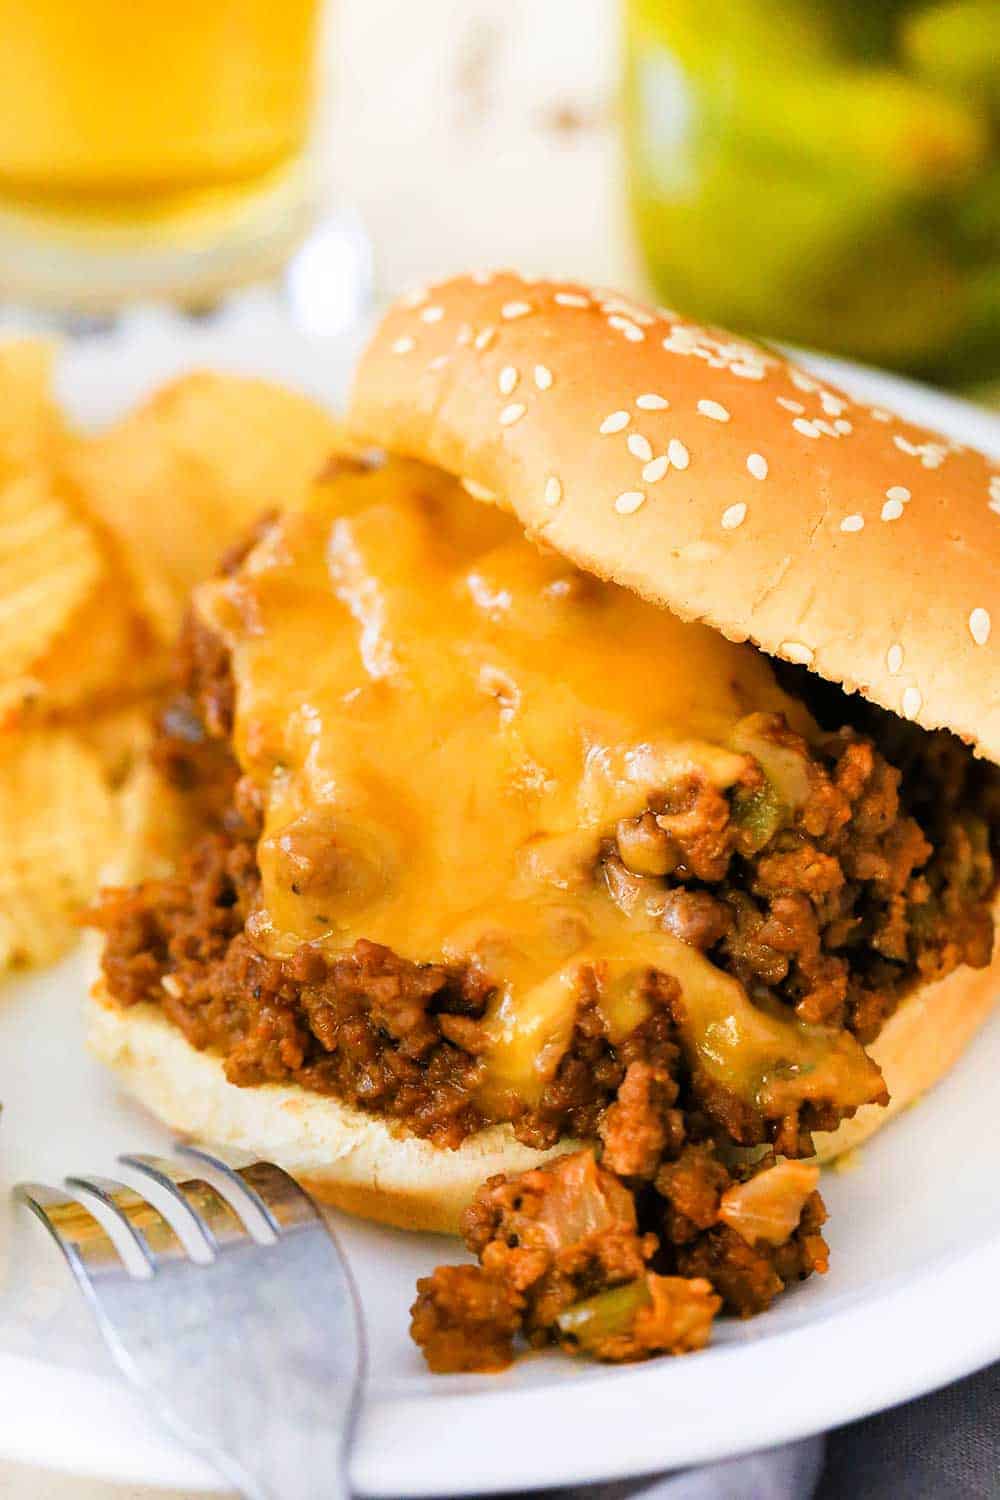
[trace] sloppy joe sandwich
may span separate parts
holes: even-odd
[[[177,653],[175,693],[158,720],[143,829],[159,868],[145,881],[106,892],[96,919],[107,936],[92,1009],[94,1048],[170,1126],[278,1160],[329,1203],[400,1226],[464,1232],[480,1264],[444,1267],[420,1285],[413,1330],[434,1369],[499,1368],[519,1335],[617,1359],[699,1347],[720,1307],[747,1316],[827,1261],[816,1161],[862,1139],[946,1071],[988,1011],[1000,985],[992,953],[1000,827],[997,590],[1000,482],[984,457],[844,395],[771,351],[587,287],[500,274],[461,277],[393,306],[360,361],[347,416],[354,453],[333,457],[306,501],[273,516],[194,594]]]

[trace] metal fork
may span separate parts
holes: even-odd
[[[67,1177],[68,1194],[34,1182],[14,1189],[55,1238],[97,1318],[103,1336],[121,1371],[182,1443],[199,1453],[226,1481],[252,1500],[348,1500],[347,1457],[365,1356],[363,1328],[354,1285],[342,1254],[312,1200],[283,1170],[271,1164],[180,1145],[176,1150],[203,1168],[145,1154],[118,1158],[169,1195],[170,1213],[199,1247],[193,1260],[172,1222],[150,1200],[123,1183],[98,1176]],[[217,1175],[221,1192],[202,1174]]]

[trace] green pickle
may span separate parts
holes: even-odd
[[[624,106],[630,200],[651,277],[662,299],[704,318],[925,374],[986,380],[1000,369],[994,299],[989,296],[1000,270],[1000,88],[1000,4],[995,0],[866,4],[859,0],[626,0],[627,34]]]
[[[736,795],[733,806],[733,817],[744,837],[744,846],[747,852],[755,852],[766,846],[774,836],[790,819],[789,811],[778,795],[772,783],[768,782],[758,791]]]
[[[597,1353],[606,1340],[626,1335],[631,1331],[637,1312],[651,1303],[651,1296],[644,1280],[636,1280],[597,1294],[572,1305],[559,1315],[557,1323],[561,1336],[582,1353]]]
[[[904,58],[914,71],[942,86],[963,93],[978,92],[993,109],[1000,109],[1000,4],[995,0],[946,0],[942,3],[917,8],[902,23],[901,39]]]

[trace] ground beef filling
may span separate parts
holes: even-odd
[[[433,1369],[487,1369],[506,1364],[518,1337],[618,1360],[700,1347],[719,1307],[743,1315],[761,1311],[786,1284],[825,1267],[824,1211],[806,1163],[812,1129],[834,1127],[843,1114],[834,1101],[776,1121],[698,1074],[678,1044],[682,997],[673,978],[651,971],[645,981],[649,1018],[613,1047],[597,1005],[597,977],[583,971],[572,1042],[535,1107],[511,1102],[506,1116],[522,1142],[547,1148],[566,1135],[599,1142],[600,1164],[589,1150],[517,1179],[487,1182],[466,1217],[465,1237],[479,1264],[442,1268],[420,1284],[412,1330]],[[925,735],[886,717],[873,727],[906,776],[853,727],[826,734],[808,747],[778,719],[755,716],[747,731],[755,768],[729,794],[692,775],[651,798],[646,812],[609,832],[595,876],[622,907],[656,901],[663,926],[738,979],[754,1001],[791,1008],[802,1020],[843,1027],[869,1043],[908,990],[964,964],[983,966],[990,959],[1000,803],[995,775],[948,735]],[[206,830],[174,878],[106,893],[95,919],[107,934],[103,964],[110,994],[123,1005],[152,1001],[195,1047],[218,1051],[232,1083],[292,1082],[372,1110],[447,1148],[489,1122],[478,1100],[490,979],[479,971],[413,963],[369,941],[335,957],[304,944],[288,961],[262,956],[243,931],[260,882],[254,856],[261,815],[255,790],[238,772],[230,751],[232,691],[225,654],[207,630],[192,624],[181,639],[176,694],[161,719],[155,757],[162,775],[189,798]]]
[[[827,1215],[815,1187],[817,1168],[801,1162],[776,1162],[770,1153],[744,1168],[724,1164],[710,1142],[683,1144],[643,1180],[624,1174],[607,1137],[601,1165],[589,1149],[562,1156],[543,1168],[486,1181],[464,1216],[463,1236],[478,1265],[443,1266],[418,1282],[410,1330],[434,1372],[501,1369],[512,1360],[516,1338],[536,1347],[555,1342],[567,1351],[613,1361],[632,1360],[659,1353],[680,1354],[704,1347],[719,1309],[747,1316],[766,1309],[785,1285],[827,1268],[828,1249],[819,1231]],[[649,1080],[646,1064],[630,1066],[622,1091],[645,1093]]]
[[[658,902],[663,926],[739,979],[752,998],[790,1007],[803,1020],[845,1027],[869,1043],[907,990],[963,964],[984,965],[990,960],[995,859],[988,828],[997,824],[996,784],[951,737],[919,734],[923,759],[904,780],[867,738],[845,729],[809,747],[779,722],[756,716],[749,741],[765,762],[775,752],[800,764],[803,791],[794,813],[782,808],[767,777],[752,774],[728,795],[692,776],[663,791],[642,816],[619,824],[604,846],[596,875],[619,905]],[[491,993],[488,975],[412,963],[370,942],[334,958],[305,945],[288,961],[260,955],[243,932],[259,884],[254,852],[260,819],[255,788],[239,775],[230,751],[233,699],[226,656],[212,632],[189,624],[179,650],[177,691],[161,718],[154,755],[161,772],[193,804],[206,831],[174,878],[107,893],[97,919],[108,935],[103,963],[111,994],[122,1003],[156,1002],[196,1047],[220,1051],[230,1080],[240,1085],[292,1081],[387,1115],[443,1145],[455,1145],[486,1122],[475,1097],[482,1070],[482,1017]],[[653,1014],[623,1046],[611,1047],[595,1002],[593,977],[583,972],[572,1044],[534,1109],[511,1107],[516,1132],[528,1144],[547,1148],[567,1133],[592,1139],[634,1056],[654,1063],[672,1039],[679,1001],[674,984],[651,972],[646,983]],[[775,1141],[776,1124],[678,1065],[685,1113],[697,1108],[743,1146]],[[813,1109],[802,1129],[836,1125],[837,1108]],[[787,1127],[779,1144],[785,1155],[797,1151]]]

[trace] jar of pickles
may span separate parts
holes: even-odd
[[[707,320],[955,383],[995,379],[1000,365],[1000,0],[626,0],[625,128],[630,200],[649,273],[659,297]]]

